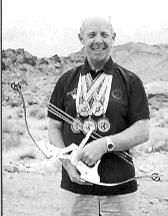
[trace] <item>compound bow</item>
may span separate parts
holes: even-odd
[[[77,161],[77,153],[86,143],[90,136],[94,139],[100,138],[102,136],[97,133],[97,132],[92,130],[92,128],[91,128],[82,141],[78,147],[75,143],[67,147],[61,149],[54,146],[48,143],[40,142],[37,143],[30,132],[28,125],[26,111],[26,107],[23,95],[21,89],[21,83],[22,82],[18,81],[11,83],[11,85],[12,89],[18,92],[21,98],[23,106],[24,114],[24,118],[26,126],[26,128],[31,139],[35,145],[42,153],[47,159],[49,159],[54,156],[60,159],[62,158],[66,158],[70,159],[71,163],[74,164],[81,174],[81,180],[83,180],[90,183],[99,185],[104,186],[115,186],[119,185],[138,179],[146,178],[150,178],[156,182],[160,181],[160,177],[158,173],[154,173],[150,175],[135,176],[135,177],[126,180],[121,182],[113,183],[104,183],[100,182],[100,178],[98,174],[98,166],[100,162],[100,160],[96,162],[95,166],[93,167],[89,167],[80,161]],[[74,118],[54,105],[50,104],[48,108],[50,112],[57,116],[61,119],[70,124],[72,124],[75,120]],[[121,158],[125,161],[132,166],[134,166],[132,162],[132,158],[130,154],[125,151],[117,151],[119,152],[114,152],[117,156]],[[81,132],[82,130],[82,126],[81,128]]]

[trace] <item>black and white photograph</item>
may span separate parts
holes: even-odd
[[[1,14],[1,41],[2,45],[1,54],[1,139],[2,143],[1,150],[2,159],[1,172],[2,183],[1,188],[1,212],[3,216],[168,216],[168,86],[168,2],[164,0],[116,0],[60,0],[1,0]]]

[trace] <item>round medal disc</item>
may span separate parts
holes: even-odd
[[[82,123],[81,122],[78,118],[74,120],[71,125],[71,128],[74,133],[79,133],[82,129]]]
[[[103,132],[104,133],[108,131],[109,131],[110,127],[110,123],[108,119],[104,117],[104,118],[99,119],[97,123],[97,124],[99,131]]]
[[[88,103],[85,102],[79,105],[79,114],[84,117],[88,116],[89,114],[90,108]]]
[[[90,119],[86,119],[83,123],[83,131],[86,135],[88,133],[91,127],[93,127],[96,132],[97,127],[96,123],[93,119],[89,118]]]
[[[103,113],[103,107],[101,103],[102,102],[96,101],[94,101],[92,111],[95,116],[101,116]]]

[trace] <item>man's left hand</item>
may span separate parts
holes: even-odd
[[[107,152],[106,142],[105,138],[102,138],[95,140],[87,144],[78,154],[78,160],[80,160],[84,163],[89,166],[93,166],[102,156],[104,154]]]

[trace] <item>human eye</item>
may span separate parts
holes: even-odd
[[[103,32],[101,33],[102,37],[106,38],[110,36],[109,35],[107,32]]]
[[[95,35],[95,32],[90,32],[89,34],[88,32],[88,37],[91,38],[95,37],[96,33]]]

